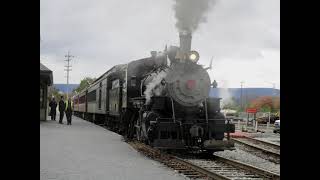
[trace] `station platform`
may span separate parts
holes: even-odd
[[[60,124],[56,121],[48,120],[40,123],[40,179],[43,180],[151,180],[181,180],[186,178],[161,164],[142,155],[125,142],[123,141],[122,136],[96,125],[73,116],[71,126],[66,125],[66,118],[64,117],[64,124]],[[57,113],[57,118],[59,117]]]

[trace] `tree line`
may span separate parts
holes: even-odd
[[[254,99],[249,102],[247,107],[250,108],[255,108],[260,112],[269,112],[276,113],[280,111],[280,97],[270,96],[262,96]],[[229,103],[226,104],[221,108],[226,109],[230,109],[238,111],[245,111],[245,107],[241,108],[240,104],[233,98]]]
[[[70,95],[71,97],[77,93],[81,92],[83,90],[92,84],[96,79],[97,78],[85,77],[86,78],[82,79],[78,87],[72,90],[71,94]],[[56,97],[54,98],[59,101],[61,98],[61,96],[66,96],[66,94],[59,92],[59,90],[53,86],[52,86],[49,91],[48,95],[48,99],[51,100],[52,97]]]

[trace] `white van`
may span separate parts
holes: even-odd
[[[275,126],[275,128],[273,132],[275,133],[279,133],[280,135],[280,120],[276,120],[274,124]]]

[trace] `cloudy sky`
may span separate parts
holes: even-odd
[[[41,50],[40,59],[43,64],[53,71],[54,83],[66,83],[64,68],[66,56],[68,49],[74,57],[72,61],[72,70],[70,74],[70,83],[78,84],[83,77],[97,77],[115,65],[150,56],[152,50],[161,51],[168,45],[179,45],[178,31],[175,26],[176,20],[173,8],[174,0],[56,0],[40,0],[40,33],[42,41],[40,45]],[[213,7],[205,14],[207,22],[201,23],[198,28],[193,34],[192,41],[192,48],[200,53],[200,64],[209,65],[211,57],[213,57],[213,68],[209,73],[212,80],[216,79],[220,87],[240,87],[240,82],[244,80],[244,87],[272,87],[273,82],[279,90],[280,86],[280,0],[217,0]]]

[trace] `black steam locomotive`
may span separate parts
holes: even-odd
[[[220,98],[215,98],[209,97],[209,92],[211,85],[210,78],[205,68],[198,64],[199,54],[195,51],[191,51],[191,33],[180,33],[180,47],[171,46],[163,52],[151,52],[151,57],[137,60],[126,64],[115,66],[101,76],[92,84],[89,87],[73,97],[75,114],[83,118],[98,124],[103,124],[125,136],[130,139],[135,138],[159,149],[179,149],[194,150],[208,152],[221,151],[227,149],[234,149],[234,145],[229,139],[229,133],[235,130],[234,125],[228,122],[220,111]],[[225,139],[225,133],[228,135]]]

